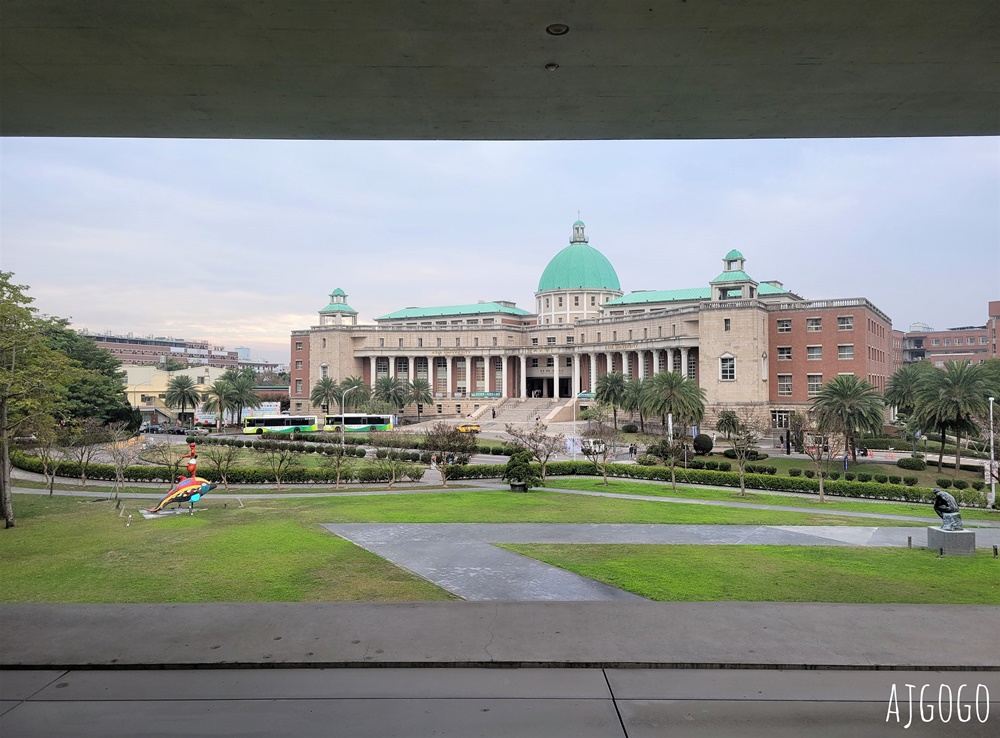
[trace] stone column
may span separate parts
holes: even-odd
[[[524,353],[519,355],[520,365],[520,397],[523,399],[527,397],[527,379],[526,375],[527,361],[527,357]]]
[[[681,347],[681,375],[686,378],[688,377],[688,353],[689,349],[686,347]]]
[[[674,349],[670,347],[667,351],[667,372],[674,372],[675,368]]]
[[[647,352],[644,350],[637,350],[638,362],[638,370],[637,377],[640,381],[646,377],[646,356]]]
[[[554,370],[553,375],[553,398],[558,399],[559,397],[559,376],[561,357],[559,354],[553,354],[553,366]]]
[[[446,360],[446,398],[452,398],[454,393],[453,382],[453,370],[452,366],[453,362],[453,357],[447,355]]]
[[[622,374],[627,381],[630,377],[628,362],[628,352],[622,351],[621,353],[620,351],[622,368]]]
[[[590,374],[589,381],[590,379],[589,388],[591,393],[596,393],[597,369],[597,355],[593,353],[589,353],[590,367]]]
[[[475,365],[474,356],[470,355],[466,357],[467,390],[466,388],[467,397],[471,397],[471,393],[475,390],[475,373],[474,369]]]
[[[610,373],[614,371],[613,352],[605,352],[606,360],[606,373]]]
[[[501,386],[499,389],[502,398],[508,397],[508,357],[505,355],[501,357]]]
[[[377,374],[377,356],[373,355],[369,356],[370,366],[370,381],[371,389],[374,390],[376,384]]]
[[[572,356],[572,381],[571,394],[570,396],[575,398],[580,393],[581,377],[581,358],[579,354],[574,353]]]
[[[416,357],[412,355],[407,356],[408,362],[408,376],[407,378],[411,385],[415,378],[415,370],[416,366],[415,361]]]

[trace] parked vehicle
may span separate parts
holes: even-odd
[[[204,427],[194,427],[188,430],[188,434],[195,436],[207,436],[210,432],[208,428]]]
[[[481,426],[478,424],[463,424],[458,426],[459,432],[464,433],[479,433],[481,430]]]
[[[152,424],[154,425],[148,425],[142,432],[148,433],[152,434],[161,433],[163,429],[160,425]]]

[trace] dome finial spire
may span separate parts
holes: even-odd
[[[570,244],[585,244],[589,242],[584,232],[585,227],[583,222],[578,219],[573,225],[573,234],[570,240]],[[578,215],[579,217],[579,210]]]

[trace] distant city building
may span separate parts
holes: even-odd
[[[958,327],[945,330],[933,330],[924,323],[911,323],[911,330],[903,335],[903,364],[909,364],[921,361],[929,361],[940,367],[948,361],[968,361],[972,363],[982,363],[988,359],[998,357],[997,344],[997,324],[1000,319],[1000,301],[990,301],[987,306],[988,320],[984,325]],[[914,326],[922,326],[917,330],[913,330]]]
[[[249,367],[258,372],[277,371],[280,364],[270,362],[250,360],[250,350],[244,347],[231,352],[220,346],[214,346],[206,341],[189,341],[182,338],[146,336],[138,337],[131,333],[121,334],[105,333],[99,334],[81,330],[80,334],[95,341],[97,345],[105,349],[124,364],[155,366],[165,365],[169,358],[186,366],[206,366],[226,368],[238,368]]]
[[[539,278],[534,314],[502,300],[450,306],[402,308],[375,319],[375,325],[361,325],[343,290],[337,288],[311,328],[291,332],[291,400],[293,412],[318,411],[309,401],[310,388],[324,375],[339,380],[356,374],[373,386],[379,376],[427,380],[436,399],[424,415],[463,416],[506,399],[550,398],[549,420],[570,419],[574,407],[590,402],[600,376],[615,370],[634,380],[673,370],[697,381],[707,395],[707,424],[713,424],[718,410],[749,403],[770,414],[773,428],[785,428],[792,413],[805,413],[822,384],[838,374],[853,373],[883,390],[893,368],[891,319],[864,297],[806,301],[776,281],[757,282],[745,272],[745,257],[735,249],[724,256],[722,273],[697,288],[623,292],[611,262],[588,242],[582,221],[575,222],[570,245],[553,256]]]

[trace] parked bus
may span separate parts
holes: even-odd
[[[346,432],[390,431],[398,424],[397,416],[389,414],[346,413],[342,415],[326,415],[323,429],[328,432],[340,432],[342,428]]]
[[[243,433],[248,434],[285,434],[315,432],[319,430],[317,416],[266,415],[258,416],[245,418],[243,424]]]

